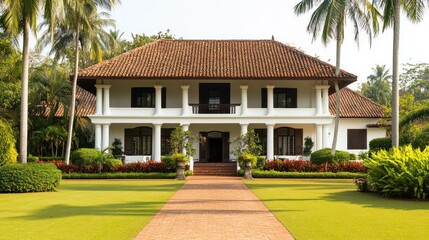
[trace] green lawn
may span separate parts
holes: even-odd
[[[429,202],[411,200],[389,199],[370,193],[358,193],[352,180],[306,180],[290,179],[286,180],[274,179],[258,180],[245,182],[275,215],[296,239],[327,239],[331,240],[338,239],[378,239],[428,239],[429,233]]]
[[[132,239],[142,229],[177,190],[182,186],[184,182],[177,182],[173,180],[63,180],[59,192],[15,194],[0,194],[0,239],[77,239],[81,240],[88,239]]]

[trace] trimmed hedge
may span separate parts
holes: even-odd
[[[114,173],[100,173],[102,174],[94,173],[75,173],[63,174],[63,179],[172,179],[176,178],[176,173],[161,173],[157,172],[145,173],[123,173],[118,172]],[[190,171],[185,171],[185,175],[188,176],[192,176],[194,172]]]
[[[342,161],[348,162],[350,159],[350,154],[347,152],[338,150],[335,152],[335,156],[332,156],[330,148],[325,148],[314,152],[311,154],[310,159],[311,162],[317,164],[331,163],[335,163],[344,162]]]
[[[382,194],[388,197],[404,197],[421,199],[425,199],[429,198],[429,146],[422,151],[419,149],[414,149],[410,146],[405,146],[407,147],[395,148],[391,151],[381,150],[372,154],[372,157],[365,161],[365,165],[368,169],[368,181],[369,189]]]
[[[371,154],[379,151],[380,150],[388,150],[392,149],[392,139],[387,137],[385,138],[378,138],[372,139],[369,143],[369,153],[371,157]]]
[[[288,172],[268,171],[252,170],[252,176],[255,178],[318,178],[339,179],[337,178],[344,179],[350,179],[357,178],[366,177],[365,173],[338,172],[337,173],[329,172]],[[244,175],[244,171],[239,169],[238,173],[239,177]]]
[[[29,164],[8,164],[0,167],[0,192],[11,193],[37,192],[41,192],[54,191],[58,188],[61,180],[61,173],[54,164],[27,163]]]

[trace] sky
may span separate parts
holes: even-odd
[[[322,60],[335,65],[335,41],[326,46],[321,43],[320,39],[312,40],[312,36],[305,30],[311,14],[296,16],[292,9],[300,0],[122,0],[122,3],[111,12],[111,17],[116,20],[116,28],[123,32],[126,39],[131,39],[131,33],[136,33],[150,35],[169,29],[177,38],[190,39],[270,39],[273,35],[275,40],[295,47],[312,56],[317,56]],[[391,70],[392,60],[392,30],[387,30],[374,39],[370,48],[368,37],[362,32],[358,47],[354,40],[353,27],[349,24],[347,28],[346,35],[342,50],[341,68],[358,76],[358,83],[365,82],[375,64],[385,65]],[[424,62],[429,63],[429,13],[426,9],[424,20],[418,24],[413,24],[402,16],[400,47],[400,63],[415,63]],[[355,83],[349,87],[356,89],[359,85]]]

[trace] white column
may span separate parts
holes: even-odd
[[[154,85],[155,91],[155,115],[156,115],[160,114],[162,106],[162,85]]]
[[[323,93],[322,91],[323,99],[323,115],[330,115],[329,110],[329,85],[325,85],[322,89]]]
[[[245,115],[247,114],[248,102],[247,89],[248,91],[248,85],[240,85],[241,91],[241,115]]]
[[[161,125],[163,124],[154,124],[154,156],[152,156],[152,159],[155,161],[160,162],[161,160]]]
[[[102,127],[102,146],[100,150],[104,150],[105,149],[110,145],[109,142],[109,124],[103,124]]]
[[[274,113],[274,93],[273,93],[275,86],[273,85],[266,85],[267,89],[267,115],[273,115]]]
[[[274,158],[274,124],[267,124],[267,154],[266,158],[269,160],[273,160]]]
[[[102,146],[101,142],[102,134],[101,126],[100,124],[96,124],[95,127],[95,149],[101,150],[101,144]]]
[[[182,90],[182,115],[188,115],[189,105],[188,100],[189,102],[188,93],[189,85],[183,85],[181,86]]]
[[[323,138],[322,136],[323,140],[323,148],[327,148],[331,147],[329,145],[329,125],[325,124],[324,126],[323,124],[323,132],[322,130]]]
[[[109,115],[110,113],[110,91],[111,85],[104,85],[103,88],[104,88],[103,101],[103,114],[105,115]]]
[[[101,85],[95,85],[96,89],[96,115],[102,115],[103,113],[103,98],[102,100],[103,94],[102,95],[103,90],[103,86]]]
[[[316,99],[315,97],[316,103],[316,115],[322,115],[323,110],[322,107],[322,86],[318,86],[314,87],[316,88]]]
[[[323,143],[323,132],[322,125],[318,124],[316,124],[316,150],[318,150],[322,149]]]
[[[244,135],[248,132],[248,124],[240,124],[241,130],[241,134]]]

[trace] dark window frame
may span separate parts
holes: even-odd
[[[136,127],[138,128],[130,129],[125,129],[125,142],[126,144],[130,144],[130,146],[125,146],[126,154],[127,155],[152,155],[152,148],[153,148],[152,144],[153,136],[152,132],[152,128],[148,127]],[[135,145],[136,141],[138,146]]]
[[[297,108],[297,88],[274,88],[273,94],[273,98],[274,108]],[[263,108],[267,108],[267,88],[261,88],[261,107]],[[285,102],[284,103],[280,102],[280,95],[284,95]],[[290,99],[290,101],[287,100]]]
[[[153,87],[133,87],[135,88],[131,88],[131,107],[134,108],[155,108],[156,102],[156,97],[155,88]],[[166,89],[167,88],[163,87],[161,93],[161,106],[162,108],[166,108]],[[138,97],[143,97],[144,94],[150,94],[152,95],[150,103],[141,101],[141,102],[138,101]]]

